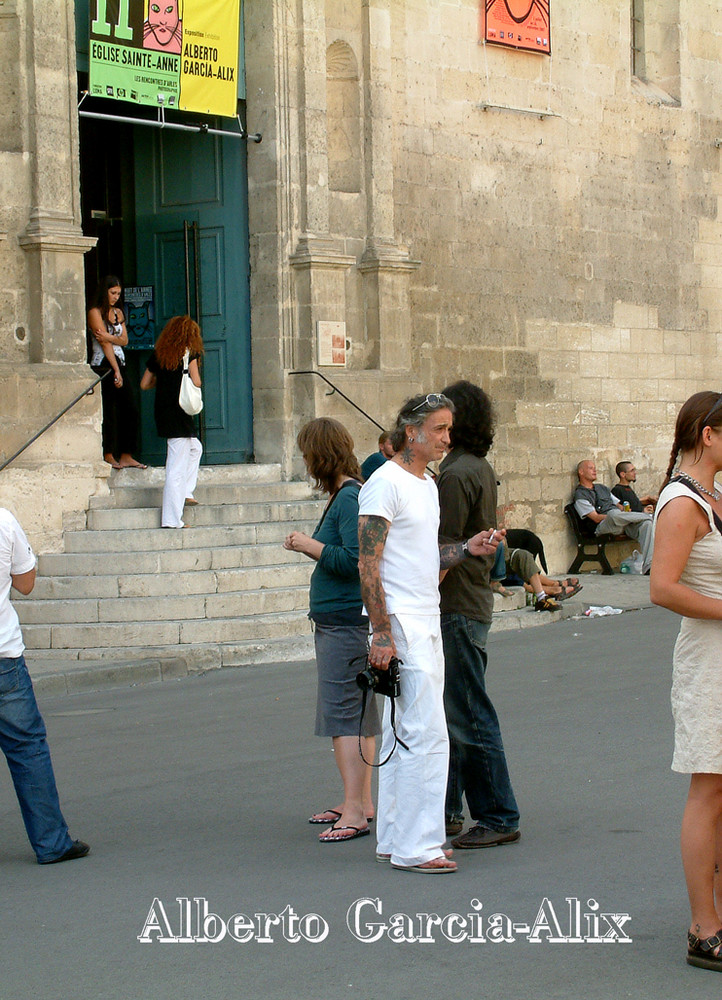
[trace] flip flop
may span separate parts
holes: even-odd
[[[335,823],[341,817],[341,813],[333,809],[329,808],[313,815],[307,820],[311,824],[322,824],[326,825]],[[329,819],[328,817],[329,813],[333,818]]]
[[[426,875],[433,874],[442,874],[455,873],[457,870],[457,863],[445,858],[440,858],[432,859],[432,861],[444,862],[439,865],[429,866],[429,862],[411,866],[404,866],[391,863],[391,867],[397,870],[413,873]]]
[[[375,857],[376,862],[381,863],[390,863],[391,857],[391,853],[376,852]],[[453,849],[444,849],[444,854],[447,859],[450,859],[453,854]]]
[[[309,824],[324,825],[335,823],[341,818],[341,813],[331,808],[328,808],[318,813],[312,815],[308,820]],[[366,817],[368,823],[373,822],[373,817]],[[327,818],[330,813],[332,818]]]
[[[339,827],[334,824],[330,829],[327,834],[321,834],[318,839],[320,843],[329,843],[344,842],[369,835],[371,830],[367,827],[359,828],[352,826],[347,826]],[[335,837],[328,835],[334,832],[341,832],[344,831],[352,831],[351,833]]]

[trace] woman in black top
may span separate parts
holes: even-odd
[[[186,528],[182,518],[184,504],[196,504],[193,494],[195,489],[203,446],[197,436],[194,418],[181,409],[178,401],[183,371],[184,352],[189,351],[190,358],[188,369],[191,379],[196,386],[201,386],[199,361],[203,348],[199,325],[188,316],[178,316],[170,319],[164,328],[148,361],[146,370],[141,381],[141,389],[156,389],[154,412],[158,436],[167,438],[166,477],[163,496],[161,527]]]

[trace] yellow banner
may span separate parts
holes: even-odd
[[[183,110],[190,110],[232,117],[236,115],[238,82],[239,0],[185,0],[180,75],[180,90],[179,107]]]

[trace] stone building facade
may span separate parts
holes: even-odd
[[[481,44],[478,0],[244,0],[246,115],[249,131],[263,133],[263,143],[248,147],[253,419],[256,461],[280,461],[288,477],[300,474],[293,440],[300,424],[318,413],[336,415],[351,427],[362,455],[373,449],[377,430],[315,376],[289,373],[316,368],[383,424],[407,395],[464,377],[483,384],[497,403],[498,429],[493,454],[509,525],[531,527],[543,537],[553,567],[564,570],[573,546],[562,515],[579,458],[594,457],[607,484],[622,457],[635,461],[642,490],[654,489],[666,464],[675,412],[690,392],[720,385],[722,371],[721,245],[722,43],[715,0],[551,0],[552,55]],[[73,18],[67,0],[0,0],[0,47],[13,55],[0,68],[0,371],[4,453],[83,379],[83,255],[88,245],[80,219]],[[102,487],[97,397],[82,402],[53,435],[0,477],[0,500],[33,499],[29,518],[50,546],[62,511],[81,509],[80,498]],[[346,367],[318,368],[319,324],[345,322]]]

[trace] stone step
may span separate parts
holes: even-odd
[[[249,524],[272,522],[292,523],[296,520],[309,518],[319,505],[319,501],[311,499],[292,501],[275,500],[268,502],[255,502],[192,507],[185,509],[183,519],[188,527]],[[116,530],[120,522],[124,530],[139,530],[160,528],[160,507],[124,509],[120,511],[113,509],[96,509],[87,511],[87,528],[92,531]],[[166,529],[167,534],[175,529]]]
[[[310,653],[311,628],[307,616],[309,580],[314,563],[299,554],[284,551],[281,543],[291,529],[312,533],[325,504],[306,482],[282,482],[280,466],[202,467],[196,495],[201,504],[186,509],[187,530],[160,529],[160,505],[165,474],[162,468],[114,471],[109,478],[110,493],[93,497],[83,518],[70,518],[64,536],[64,553],[48,553],[39,558],[39,577],[33,593],[17,603],[31,669],[47,677],[47,684],[66,684],[65,690],[88,688],[95,662],[108,682],[123,675],[134,683],[206,669],[289,658],[306,659]]]
[[[225,547],[273,543],[281,544],[290,530],[300,530],[311,534],[318,521],[323,505],[319,502],[316,506],[310,504],[304,508],[304,516],[287,522],[275,521],[265,521],[258,523],[211,525],[200,525],[187,529],[170,529],[152,528],[142,529],[118,528],[102,531],[65,531],[64,540],[66,553],[115,553],[196,550]]]
[[[310,560],[300,561],[296,552],[296,560],[287,564],[253,565],[222,569],[196,570],[192,572],[119,574],[39,578],[31,595],[17,598],[17,608],[24,608],[28,605],[67,602],[75,600],[117,600],[142,597],[179,597],[200,594],[205,595],[277,588],[281,586],[308,586],[313,564]]]
[[[172,594],[138,597],[94,598],[81,598],[66,600],[28,600],[18,603],[17,612],[22,625],[47,625],[101,623],[167,623],[179,620],[228,618],[232,616],[252,618],[258,614],[304,610],[308,605],[308,587],[305,581],[300,585],[289,584],[282,587],[224,591],[216,593]]]
[[[202,505],[236,505],[254,502],[285,501],[316,499],[307,482],[264,482],[242,483],[213,483],[206,485],[199,484],[194,494],[195,499]],[[163,483],[156,485],[143,485],[114,486],[108,495],[90,497],[89,510],[120,510],[140,508],[160,508],[162,501]]]
[[[257,482],[282,482],[281,467],[279,463],[257,464],[250,463],[241,465],[201,465],[198,475],[198,485],[217,484],[243,484]],[[165,480],[165,469],[162,465],[144,470],[134,469],[112,470],[108,482],[111,488],[128,487],[163,484]]]
[[[97,690],[101,688],[135,685],[162,681],[219,668],[247,667],[265,663],[301,663],[313,658],[313,636],[309,633],[294,636],[213,644],[188,644],[179,649],[177,645],[154,648],[152,657],[146,658],[134,647],[113,650],[113,660],[107,657],[108,649],[83,649],[81,659],[66,650],[27,650],[26,658],[36,691],[46,696]]]
[[[66,600],[70,599],[178,595],[261,588],[280,584],[308,582],[314,563],[296,553],[286,552],[279,544],[238,548],[218,549],[208,553],[209,566],[201,569],[196,563],[181,571],[175,562],[165,572],[160,564],[166,554],[151,553],[139,554],[132,553],[116,554],[113,560],[114,573],[107,572],[110,568],[106,554],[89,555],[54,556],[50,566],[72,565],[76,574],[39,576],[30,596],[13,595],[19,604],[34,600]],[[237,578],[228,575],[243,573]],[[227,584],[233,578],[234,587]]]
[[[260,612],[246,618],[221,618],[150,622],[146,621],[41,625],[28,625],[23,628],[26,649],[31,650],[72,650],[80,657],[84,651],[103,649],[107,651],[105,658],[121,659],[123,650],[136,649],[144,659],[156,655],[157,647],[171,646],[176,648],[177,656],[183,653],[176,647],[194,644],[213,644],[286,637],[308,633],[311,627],[305,610],[266,613]]]

